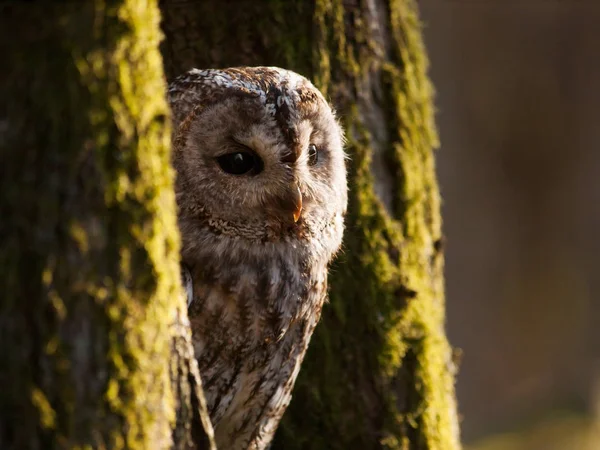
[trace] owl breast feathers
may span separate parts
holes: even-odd
[[[188,286],[189,312],[195,348],[218,448],[237,450],[266,448],[291,398],[291,392],[311,335],[318,321],[327,292],[327,266],[341,245],[347,200],[347,190],[342,131],[322,94],[305,78],[293,72],[273,67],[243,67],[220,70],[192,70],[170,83],[169,98],[173,114],[173,163],[177,172],[176,191],[185,280]]]

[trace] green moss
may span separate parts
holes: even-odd
[[[117,8],[109,7],[99,15],[104,17],[95,32],[99,38],[106,33],[116,38],[107,46],[82,53],[79,67],[84,81],[92,92],[90,120],[97,129],[96,154],[106,182],[104,201],[117,220],[116,253],[118,257],[119,275],[109,290],[110,302],[103,302],[111,330],[107,358],[112,362],[105,396],[112,412],[128,424],[128,432],[123,438],[123,445],[129,448],[148,448],[154,442],[169,442],[171,430],[168,424],[174,422],[174,400],[169,389],[168,361],[170,356],[169,319],[173,313],[172,299],[177,297],[177,254],[178,246],[172,185],[173,176],[169,163],[169,131],[165,124],[167,108],[163,93],[166,88],[161,74],[162,62],[157,51],[159,38],[158,25],[159,16],[156,6],[141,9],[135,1],[127,1]],[[156,428],[157,416],[151,405],[160,405],[166,418],[158,435]],[[102,130],[109,130],[109,138],[104,134]]]
[[[11,321],[0,320],[0,340],[13,344],[0,363],[0,380],[15,391],[0,393],[0,409],[13,411],[20,423],[0,427],[14,430],[9,437],[0,436],[7,448],[170,448],[176,404],[170,380],[171,326],[177,308],[185,308],[180,291],[178,259],[179,247],[169,149],[170,134],[161,56],[158,51],[160,14],[156,3],[124,0],[108,4],[102,1],[12,9],[17,29],[5,20],[0,28],[15,34],[6,57],[11,70],[1,87],[13,133],[0,138],[3,171],[0,181],[4,194],[0,204],[10,240],[1,235],[0,257],[3,291],[0,314]]]
[[[37,409],[39,413],[40,421],[41,426],[46,429],[51,429],[55,427],[56,423],[56,413],[55,413],[43,392],[37,388],[33,388],[31,394],[31,400],[33,404]]]

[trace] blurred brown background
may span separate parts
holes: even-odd
[[[600,450],[600,433],[597,418],[600,407],[600,160],[600,0],[420,0],[420,6],[431,63],[431,75],[437,90],[438,123],[443,146],[438,154],[438,167],[444,202],[447,266],[448,331],[451,342],[464,350],[457,388],[463,421],[463,436],[470,449],[535,450]]]

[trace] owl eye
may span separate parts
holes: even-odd
[[[315,165],[318,161],[318,150],[315,144],[310,144],[308,148],[308,152],[309,162],[310,165]]]
[[[260,173],[263,168],[263,162],[257,155],[249,152],[233,152],[217,157],[217,161],[223,171],[230,174],[237,175],[250,174],[254,175]]]

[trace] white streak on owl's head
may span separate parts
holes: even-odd
[[[343,134],[331,108],[318,90],[305,78],[291,71],[272,67],[244,67],[220,70],[192,70],[176,79],[169,87],[169,98],[173,112],[174,130],[173,162],[177,173],[176,193],[181,216],[190,218],[199,211],[217,228],[239,230],[241,237],[260,236],[265,229],[290,231],[303,229],[314,235],[327,224],[340,221],[346,209],[347,191],[343,146]]]

